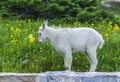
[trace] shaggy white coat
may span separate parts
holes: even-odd
[[[72,60],[72,53],[80,52],[84,52],[88,54],[87,55],[90,61],[90,67],[89,71],[92,72],[94,72],[96,68],[98,61],[96,57],[96,51],[99,46],[101,49],[104,43],[104,41],[101,35],[102,34],[100,34],[95,30],[91,28],[63,28],[55,29],[48,26],[47,25],[47,21],[44,21],[43,25],[41,26],[43,27],[40,27],[38,32],[40,36],[39,37],[39,42],[41,43],[45,41],[46,39],[50,41],[50,42],[56,49],[56,50],[62,54],[63,54],[64,59],[64,63],[65,67],[67,70],[71,70]]]

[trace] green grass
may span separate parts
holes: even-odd
[[[0,17],[0,72],[24,72],[31,73],[36,72],[51,71],[60,70],[64,70],[63,59],[62,54],[61,56],[47,40],[47,42],[43,44],[39,44],[38,41],[38,35],[37,33],[38,29],[42,22],[42,20],[32,21],[34,20],[19,20],[1,19]],[[97,71],[106,72],[120,71],[120,30],[119,26],[114,24],[110,22],[108,23],[104,21],[100,23],[95,25],[86,23],[84,24],[81,23],[76,21],[76,22],[72,24],[62,23],[57,22],[56,25],[58,26],[60,25],[65,27],[82,26],[80,27],[84,26],[91,27],[95,29],[103,35],[105,42],[105,44],[101,51],[99,48],[97,51],[97,55],[99,62],[97,67]],[[77,53],[73,55],[73,61],[72,70],[81,72],[80,71],[84,72],[89,70],[89,62],[87,59],[87,58],[84,53]],[[53,25],[55,23],[49,22],[49,24]]]

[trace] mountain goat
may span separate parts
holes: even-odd
[[[64,59],[64,63],[65,67],[67,70],[71,70],[72,60],[72,53],[79,52],[83,52],[87,53],[87,55],[90,61],[90,67],[89,71],[92,72],[94,72],[96,68],[98,61],[96,55],[96,51],[99,46],[101,49],[104,43],[104,41],[101,35],[102,34],[100,34],[95,30],[91,28],[63,28],[56,29],[52,28],[47,25],[47,21],[44,21],[42,26],[40,27],[38,32],[39,36],[38,42],[42,43],[46,40],[49,40],[52,45],[56,48],[56,50],[62,54],[63,54]]]

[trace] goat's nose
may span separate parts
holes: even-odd
[[[40,40],[39,43],[41,44]]]
[[[37,41],[40,43],[42,43],[42,41],[40,40]]]

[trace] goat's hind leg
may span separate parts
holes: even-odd
[[[72,60],[72,54],[73,53],[69,52],[65,54],[64,55],[64,60],[65,70],[69,70],[70,71],[71,70]]]
[[[90,68],[89,72],[95,72],[98,62],[96,55],[96,50],[91,48],[88,50],[87,51],[88,56],[91,66],[90,64]]]

